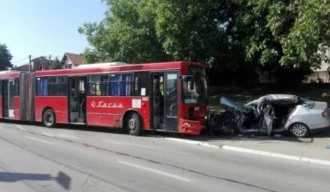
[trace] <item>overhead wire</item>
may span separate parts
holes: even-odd
[[[29,56],[26,57],[22,59],[18,60],[17,60],[13,62],[12,61],[13,65],[16,65],[25,60],[29,58]]]

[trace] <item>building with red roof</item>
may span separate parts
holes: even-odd
[[[64,64],[63,67],[66,68],[75,68],[80,65],[84,63],[83,56],[82,54],[66,53],[65,53],[62,59],[62,63]]]

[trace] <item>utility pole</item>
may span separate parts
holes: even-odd
[[[53,69],[53,63],[51,59],[52,59],[52,55],[49,55],[49,60],[47,61],[48,65],[48,70]]]
[[[32,66],[31,57],[33,56],[29,55],[29,72],[31,72],[31,64]]]

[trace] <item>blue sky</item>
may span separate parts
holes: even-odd
[[[12,64],[19,65],[29,62],[27,58],[30,53],[33,57],[53,55],[53,57],[57,56],[61,59],[65,51],[66,52],[81,53],[88,45],[87,39],[76,30],[86,22],[97,22],[103,20],[106,9],[105,4],[100,0],[1,0],[0,11],[0,44],[6,44],[13,57]]]

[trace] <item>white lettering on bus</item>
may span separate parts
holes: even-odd
[[[91,107],[94,108],[123,108],[123,104],[121,103],[113,103],[109,102],[109,103],[102,101],[97,101],[99,102],[93,101],[91,103]]]

